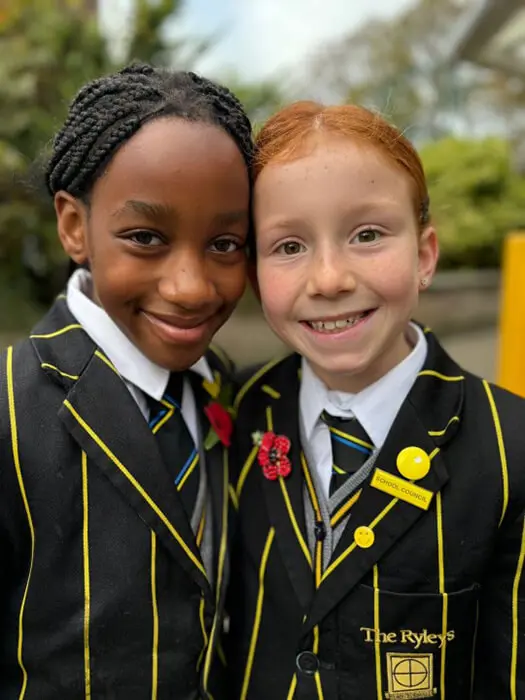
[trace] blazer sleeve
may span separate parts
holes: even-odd
[[[503,524],[499,532],[493,562],[482,590],[480,601],[478,627],[477,650],[474,668],[474,700],[506,699],[511,700],[525,700],[525,512],[521,513],[509,522]]]

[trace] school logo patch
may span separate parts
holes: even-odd
[[[424,653],[416,654],[410,654],[389,652],[386,654],[387,660],[387,670],[388,692],[384,695],[389,700],[411,700],[434,697],[438,690],[433,687],[433,655]]]

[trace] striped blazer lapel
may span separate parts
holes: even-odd
[[[277,534],[276,541],[292,584],[303,609],[307,610],[311,602],[314,590],[313,569],[312,557],[308,547],[306,533],[304,499],[304,484],[301,466],[301,448],[298,418],[299,414],[298,403],[300,358],[296,355],[291,355],[278,369],[278,373],[272,373],[272,386],[262,385],[261,390],[266,396],[265,424],[260,427],[261,432],[271,431],[278,435],[283,435],[290,439],[291,445],[288,456],[292,466],[289,476],[273,481],[266,479],[261,472],[260,477],[263,482],[263,490],[270,520]],[[259,464],[254,464],[255,468],[260,470]]]
[[[441,504],[440,491],[448,480],[448,471],[440,450],[456,433],[460,423],[463,404],[463,376],[457,365],[445,354],[433,336],[428,336],[429,350],[427,361],[406,401],[400,411],[375,464],[375,470],[363,487],[361,495],[353,507],[345,530],[334,552],[330,563],[324,572],[303,632],[308,633],[346,596],[402,536],[426,513],[425,509],[410,503],[392,493],[386,493],[372,485],[377,476],[388,479],[388,475],[403,479],[397,468],[397,457],[407,447],[421,448],[430,457],[430,471],[414,484],[429,492],[430,508],[436,511],[439,520]],[[363,532],[372,538],[372,544],[362,538]]]
[[[164,465],[154,437],[125,384],[111,363],[75,321],[64,302],[59,301],[31,336],[43,370],[55,381],[62,385],[67,393],[58,414],[66,428],[89,458],[98,466],[141,518],[158,536],[172,555],[211,599],[211,590],[192,530],[177,493]],[[111,402],[104,400],[110,394]]]
[[[212,508],[213,549],[215,601],[214,619],[203,665],[203,686],[207,688],[214,651],[216,647],[221,629],[221,620],[224,607],[230,565],[228,541],[230,534],[230,506],[228,450],[219,440],[213,447],[204,451],[204,460]],[[205,389],[202,377],[194,373],[190,373],[190,379],[196,402],[200,426],[200,433],[204,442],[210,428],[210,423],[203,410],[213,399]]]

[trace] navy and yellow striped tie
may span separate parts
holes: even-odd
[[[149,425],[155,435],[164,463],[180,494],[183,505],[190,521],[195,508],[200,483],[199,454],[181,411],[183,383],[183,373],[172,373],[166,391],[160,403],[150,399],[150,418]]]
[[[329,495],[331,496],[343,485],[350,475],[356,472],[365,462],[373,451],[373,444],[369,436],[356,418],[341,418],[332,416],[325,411],[321,415],[322,420],[327,424],[330,432],[333,468],[330,482]]]

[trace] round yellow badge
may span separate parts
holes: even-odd
[[[430,459],[428,455],[422,448],[411,446],[402,450],[397,456],[396,465],[399,471],[406,479],[416,481],[425,477],[428,473],[430,469]]]
[[[356,545],[362,548],[366,549],[372,546],[375,540],[375,534],[373,530],[369,527],[365,526],[360,526],[355,530],[354,534],[354,538]]]

